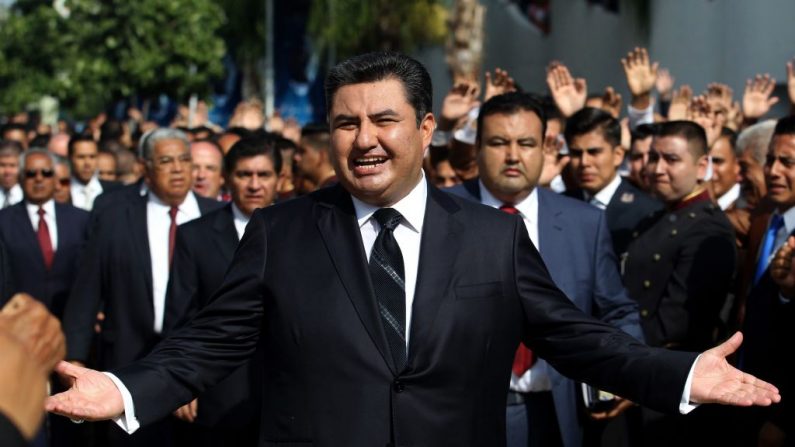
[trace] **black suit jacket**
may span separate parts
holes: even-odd
[[[96,220],[77,274],[76,286],[71,294],[64,317],[64,330],[67,340],[67,358],[86,362],[94,337],[94,324],[97,312],[103,309],[105,316],[97,347],[98,367],[104,369],[125,365],[145,355],[162,338],[153,331],[154,318],[151,262],[147,232],[147,196],[131,195],[95,215]],[[219,202],[196,196],[200,210],[204,214],[223,205]]]
[[[429,185],[406,367],[399,371],[394,368],[369,279],[367,261],[350,195],[339,185],[254,212],[223,283],[209,305],[145,359],[114,372],[131,391],[138,420],[145,424],[160,418],[222,378],[254,353],[258,339],[263,351],[261,445],[322,446],[497,446],[505,444],[505,398],[514,353],[521,339],[563,373],[661,410],[676,411],[685,380],[696,355],[649,348],[622,332],[583,314],[555,287],[529,239],[522,219],[444,193]]]
[[[25,292],[42,302],[58,318],[62,317],[65,304],[75,279],[79,257],[86,238],[89,213],[70,205],[55,203],[55,217],[57,229],[58,243],[51,270],[46,269],[37,236],[26,209],[26,202],[23,201],[0,212],[0,238],[13,262],[10,263],[10,274],[13,287],[10,293]],[[0,297],[0,304],[5,302]]]
[[[708,201],[694,203],[672,212],[661,211],[638,225],[636,240],[629,246],[625,261],[624,281],[628,294],[640,303],[641,322],[647,342],[653,346],[665,346],[677,349],[700,350],[709,348],[714,344],[716,331],[722,328],[720,313],[729,293],[735,268],[736,251],[732,226],[720,208]]]
[[[4,447],[25,447],[29,445],[27,441],[22,436],[17,427],[0,411],[0,444]]]
[[[174,257],[169,278],[164,325],[164,334],[168,334],[209,304],[211,298],[222,283],[224,275],[232,260],[238,241],[231,203],[220,209],[180,226],[177,234]],[[247,362],[220,383],[204,392],[199,397],[197,424],[208,426],[243,427],[257,420],[260,396],[258,382],[260,369],[257,362]]]
[[[0,305],[6,303],[12,296],[11,292],[13,288],[11,280],[11,274],[10,265],[7,252],[4,244],[2,240],[0,240]]]
[[[607,224],[613,243],[614,252],[619,257],[625,252],[633,239],[632,234],[640,222],[656,212],[660,211],[664,207],[660,202],[634,186],[627,180],[622,178],[619,186],[605,209]],[[565,193],[571,197],[581,200],[586,200],[583,190],[573,190]]]

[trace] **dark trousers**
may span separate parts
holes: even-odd
[[[507,447],[562,447],[560,431],[551,392],[515,393],[509,391],[508,404],[506,408],[506,425]]]

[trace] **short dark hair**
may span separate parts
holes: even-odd
[[[124,125],[122,121],[115,119],[108,119],[100,126],[100,141],[117,140],[121,139],[124,134]]]
[[[68,145],[68,156],[71,157],[74,152],[74,148],[77,143],[84,142],[91,142],[99,149],[97,142],[89,135],[83,134],[77,134],[72,136],[69,140]]]
[[[595,131],[599,131],[603,137],[605,141],[611,145],[611,149],[621,144],[621,129],[619,121],[610,114],[601,109],[590,107],[585,107],[567,119],[564,135],[566,141],[569,147],[572,143],[573,138]]]
[[[776,124],[773,134],[773,137],[780,135],[795,135],[795,115],[792,115],[779,119]]]
[[[695,122],[681,120],[683,121],[670,121],[659,124],[654,137],[672,137],[672,136],[684,138],[687,142],[689,151],[697,159],[708,154],[706,134],[703,128]]]
[[[234,143],[224,158],[224,167],[226,175],[231,175],[234,171],[238,162],[242,159],[263,155],[269,157],[273,163],[275,172],[277,177],[281,171],[282,161],[281,153],[276,147],[274,139],[267,137],[247,137],[241,139]]]
[[[19,157],[24,150],[24,149],[20,143],[14,140],[0,139],[0,156],[15,156]]]
[[[294,151],[298,148],[295,142],[289,139],[279,136],[274,136],[274,147],[280,151],[285,150],[290,150]]]
[[[301,133],[302,140],[306,140],[313,149],[326,149],[329,147],[330,135],[328,124],[312,123],[303,127]]]
[[[631,141],[630,146],[632,147],[637,141],[647,139],[645,138],[653,137],[657,129],[657,124],[651,123],[641,124],[637,126],[631,130]]]
[[[483,121],[488,116],[498,114],[511,115],[523,111],[531,112],[537,115],[541,122],[542,128],[541,137],[543,141],[546,130],[546,115],[540,99],[535,95],[527,93],[514,92],[503,94],[492,97],[481,106],[477,120],[477,133],[476,140],[479,144],[482,135]]]
[[[415,109],[417,128],[425,117],[432,109],[432,86],[431,77],[423,65],[411,57],[395,52],[372,52],[349,58],[335,66],[329,71],[325,81],[325,95],[327,114],[329,114],[335,94],[341,87],[349,85],[374,82],[391,79],[398,79],[403,85],[408,103]]]
[[[737,145],[738,133],[730,128],[726,127],[722,127],[721,132],[719,138],[727,138],[731,149],[735,156],[739,158],[742,154],[742,152],[738,150]]]
[[[6,132],[15,130],[22,131],[26,133],[27,133],[28,129],[26,125],[19,123],[5,123],[0,130],[0,137],[4,136]]]

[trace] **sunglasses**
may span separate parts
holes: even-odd
[[[38,174],[40,174],[45,178],[50,178],[54,176],[54,170],[52,169],[41,169],[37,170],[25,170],[25,177],[29,179],[35,178]]]
[[[64,178],[62,178],[58,179],[58,183],[63,186],[69,186],[71,182],[71,179],[68,177]]]

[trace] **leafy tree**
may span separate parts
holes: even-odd
[[[314,0],[310,11],[309,26],[310,33],[321,49],[334,49],[339,57],[343,58],[361,52],[377,50],[392,50],[408,52],[423,44],[442,43],[447,32],[446,18],[447,10],[442,0]]]
[[[114,100],[134,95],[150,97],[163,93],[181,99],[193,93],[204,95],[208,93],[211,79],[222,73],[221,59],[226,48],[218,33],[225,20],[223,10],[212,0],[66,0],[65,11],[56,11],[50,2],[27,0],[18,2],[13,6],[5,23],[0,25],[0,108],[5,112],[14,111],[45,94],[53,95],[79,118],[95,113]]]

